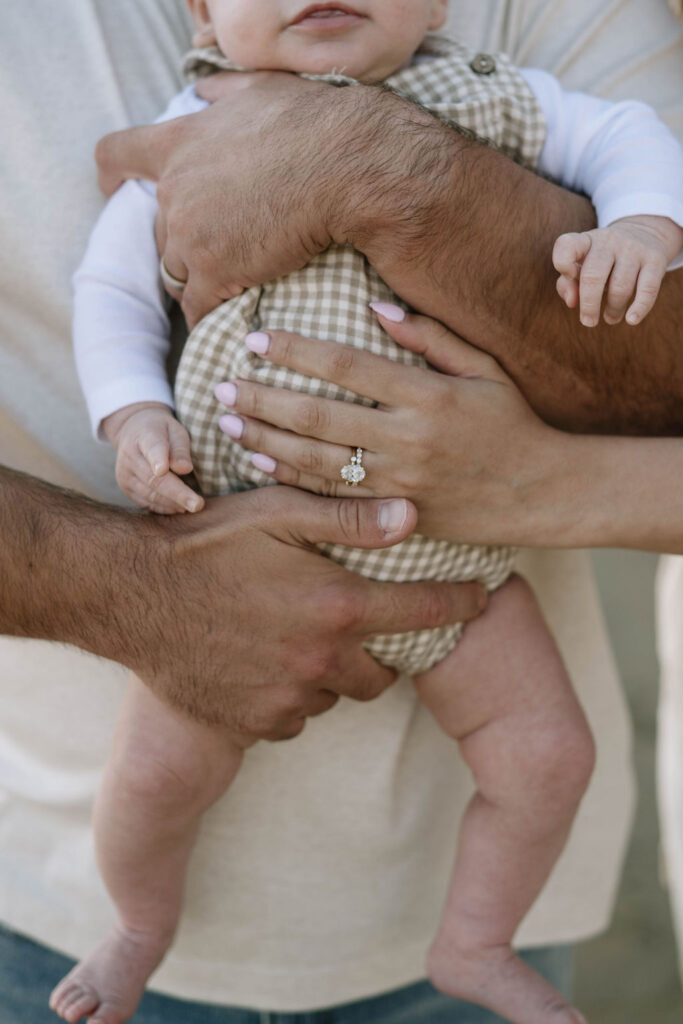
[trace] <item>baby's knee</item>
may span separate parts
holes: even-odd
[[[118,788],[123,796],[139,805],[143,805],[161,816],[170,816],[185,810],[203,811],[223,792],[234,772],[225,772],[223,762],[206,758],[206,752],[198,748],[194,750],[175,750],[165,749],[153,739],[144,744],[137,737],[124,744],[116,751],[109,773],[110,783]]]
[[[560,715],[542,723],[521,745],[521,769],[527,791],[537,792],[539,801],[559,809],[576,806],[587,789],[595,766],[596,750],[592,734],[582,713],[578,712],[574,715]]]

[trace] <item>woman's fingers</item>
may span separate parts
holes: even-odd
[[[323,482],[345,484],[341,476],[341,468],[348,463],[355,449],[348,446],[329,443],[276,428],[260,421],[228,414],[219,421],[222,430],[245,448],[271,459],[277,464],[273,466],[261,459],[254,464],[280,482],[303,488],[312,480],[318,481],[313,489],[319,493],[332,493],[329,487],[322,487]],[[364,452],[364,468],[369,472],[369,460],[373,460],[372,454]],[[370,496],[375,492],[368,490],[366,494]],[[360,493],[357,485],[356,494]]]
[[[447,375],[469,377],[485,377],[493,379],[504,379],[504,375],[493,358],[461,339],[441,323],[417,314],[407,313],[398,306],[382,302],[371,304],[384,330],[401,346],[421,355],[435,368]]]
[[[242,439],[246,417],[273,425],[306,437],[313,437],[340,445],[347,449],[354,445],[374,449],[385,440],[387,412],[354,404],[287,391],[252,382],[241,381],[218,385],[215,392],[217,399],[231,408],[231,413],[220,421],[221,429],[235,439]],[[249,447],[262,450],[253,427],[251,436],[257,442]]]
[[[423,371],[416,367],[402,366],[383,357],[336,342],[308,338],[290,332],[265,330],[249,334],[245,340],[247,347],[256,354],[276,364],[299,372],[305,375],[334,383],[382,405],[390,406],[405,404],[406,388],[417,389],[416,379]]]
[[[282,461],[277,461],[259,452],[252,455],[252,461],[255,466],[268,474],[272,479],[281,484],[293,487],[323,496],[340,498],[353,496],[359,498],[380,496],[378,492],[360,484],[352,488],[342,480],[340,473],[338,479],[330,479],[311,475],[296,469]]]

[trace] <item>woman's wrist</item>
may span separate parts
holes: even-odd
[[[527,503],[517,505],[519,543],[525,546],[562,547],[618,547],[683,554],[683,488],[679,485],[683,474],[683,441],[677,438],[624,438],[612,436],[571,435],[551,430],[541,460],[541,471],[535,483],[527,489]]]

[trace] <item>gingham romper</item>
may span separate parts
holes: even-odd
[[[426,366],[424,359],[403,349],[383,332],[368,306],[371,301],[399,301],[362,256],[350,247],[332,246],[301,270],[248,291],[216,308],[193,329],[182,354],[175,385],[178,416],[190,433],[195,472],[204,495],[217,495],[267,485],[273,481],[250,463],[250,454],[219,431],[218,420],[224,409],[212,395],[218,382],[242,378],[318,396],[370,405],[370,401],[337,386],[272,364],[247,351],[243,341],[248,332],[263,329],[280,329],[351,345],[405,364]],[[383,83],[391,90],[420,104],[442,120],[455,122],[490,142],[519,163],[534,169],[544,141],[545,125],[541,110],[526,82],[505,56],[480,54],[442,39],[430,44],[427,58],[395,73]],[[389,549],[363,550],[337,545],[320,545],[321,552],[351,570],[380,581],[482,581],[490,590],[499,587],[510,573],[515,551],[507,547],[477,547],[413,535]],[[380,662],[412,675],[423,672],[443,659],[459,640],[464,625],[458,624],[441,628],[373,638],[364,645]],[[189,54],[185,69],[195,76],[235,66],[212,48]],[[333,84],[347,84],[337,76],[329,76]]]

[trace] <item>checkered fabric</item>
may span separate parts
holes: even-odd
[[[332,384],[274,366],[249,352],[243,344],[246,333],[261,329],[281,329],[351,345],[408,365],[426,365],[423,359],[395,344],[381,329],[367,305],[372,301],[399,301],[362,256],[351,248],[333,246],[302,270],[248,291],[218,307],[194,328],[183,351],[176,381],[177,414],[190,433],[195,471],[203,493],[215,495],[266,485],[273,482],[250,463],[250,454],[220,432],[217,423],[224,410],[213,396],[214,386],[224,380],[246,379],[313,395],[370,405],[374,403]],[[486,139],[519,162],[533,168],[544,140],[544,122],[535,98],[521,76],[503,56],[478,55],[461,46],[439,40],[429,46],[430,58],[400,71],[386,81],[385,85],[447,121],[452,121]],[[510,574],[514,553],[511,548],[473,547],[414,535],[393,548],[369,551],[336,545],[320,545],[320,551],[348,568],[376,580],[402,582],[423,580],[454,581],[480,580],[491,590],[501,585]],[[365,646],[379,661],[413,675],[424,671],[443,659],[459,640],[463,626],[459,625],[371,639]],[[213,49],[191,53],[185,67],[194,75],[234,66]],[[358,440],[349,438],[350,450]],[[329,76],[338,85],[340,76]]]

